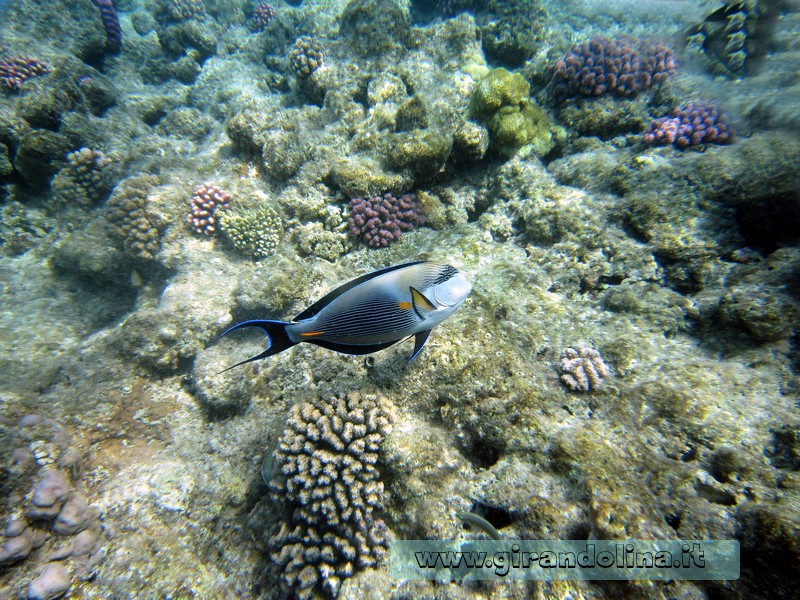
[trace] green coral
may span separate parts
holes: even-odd
[[[280,216],[272,207],[265,206],[253,211],[240,214],[230,213],[225,213],[220,216],[220,229],[236,250],[257,259],[265,258],[272,255],[277,249],[283,233],[283,224]]]
[[[523,76],[517,73],[512,73],[501,67],[489,72],[478,84],[472,96],[470,109],[473,117],[485,123],[489,129],[491,145],[502,154],[510,157],[523,147],[529,146],[531,151],[540,157],[555,148],[554,127],[544,110],[533,102],[529,96],[530,86]]]

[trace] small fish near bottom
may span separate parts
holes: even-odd
[[[267,334],[269,345],[262,353],[229,367],[225,371],[244,364],[272,356],[303,342],[311,343],[340,353],[356,355],[369,354],[389,347],[414,335],[415,345],[409,362],[417,356],[424,346],[433,328],[447,318],[461,306],[471,292],[471,285],[463,272],[449,265],[425,261],[416,261],[388,267],[359,277],[333,290],[296,316],[292,321],[250,320],[236,324],[224,331],[220,337],[239,329],[254,327],[260,328]]]

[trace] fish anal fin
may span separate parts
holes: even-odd
[[[422,350],[426,343],[431,333],[431,329],[419,332],[415,336],[415,344],[414,349],[410,357],[407,362],[413,361],[416,357]]]

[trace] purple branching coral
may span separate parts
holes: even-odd
[[[122,43],[122,33],[117,12],[112,0],[93,0],[95,4],[100,10],[104,28],[106,32],[106,45],[109,52],[115,53],[119,51]]]
[[[49,72],[47,65],[42,61],[36,58],[30,57],[11,57],[6,59],[0,59],[0,84],[9,91],[19,89],[24,82],[32,77],[43,75]]]
[[[672,144],[679,148],[711,143],[716,144],[726,144],[734,141],[735,132],[729,125],[724,114],[721,114],[715,104],[702,101],[684,105],[674,110],[672,117],[664,117],[654,120],[648,130],[643,136],[643,142],[648,145],[665,145]]]
[[[265,3],[261,3],[254,7],[253,11],[248,23],[250,31],[254,33],[259,33],[265,31],[268,25],[275,15],[275,9],[269,4]]]
[[[563,59],[556,61],[553,67],[553,81],[554,91],[557,96],[568,97],[579,95],[594,96],[610,93],[623,97],[630,97],[651,86],[663,84],[675,70],[676,64],[672,50],[661,44],[642,45],[638,50],[623,41],[597,37],[585,43],[573,46],[569,54]]]
[[[188,217],[189,222],[192,228],[196,233],[210,236],[216,231],[218,220],[214,213],[218,209],[227,207],[230,199],[230,194],[226,191],[217,186],[210,183],[205,183],[195,187],[194,194],[190,201],[191,211]]]
[[[353,235],[360,237],[371,247],[386,247],[401,237],[402,233],[425,223],[426,219],[419,201],[413,193],[405,194],[399,197],[387,193],[382,196],[377,196],[370,198],[355,198],[351,200],[349,224]]]

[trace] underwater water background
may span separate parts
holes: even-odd
[[[797,598],[800,570],[800,1],[510,0],[0,0],[0,598]],[[389,577],[387,549],[391,539],[485,539],[476,514],[509,539],[734,539],[741,544],[741,579],[734,581],[594,582],[584,581],[396,582]],[[267,347],[263,332],[219,336],[229,325],[250,319],[289,320],[337,287],[361,275],[416,259],[448,264],[464,272],[473,289],[462,307],[434,328],[425,348],[410,364],[411,340],[366,356],[342,354],[310,343],[222,372]]]

